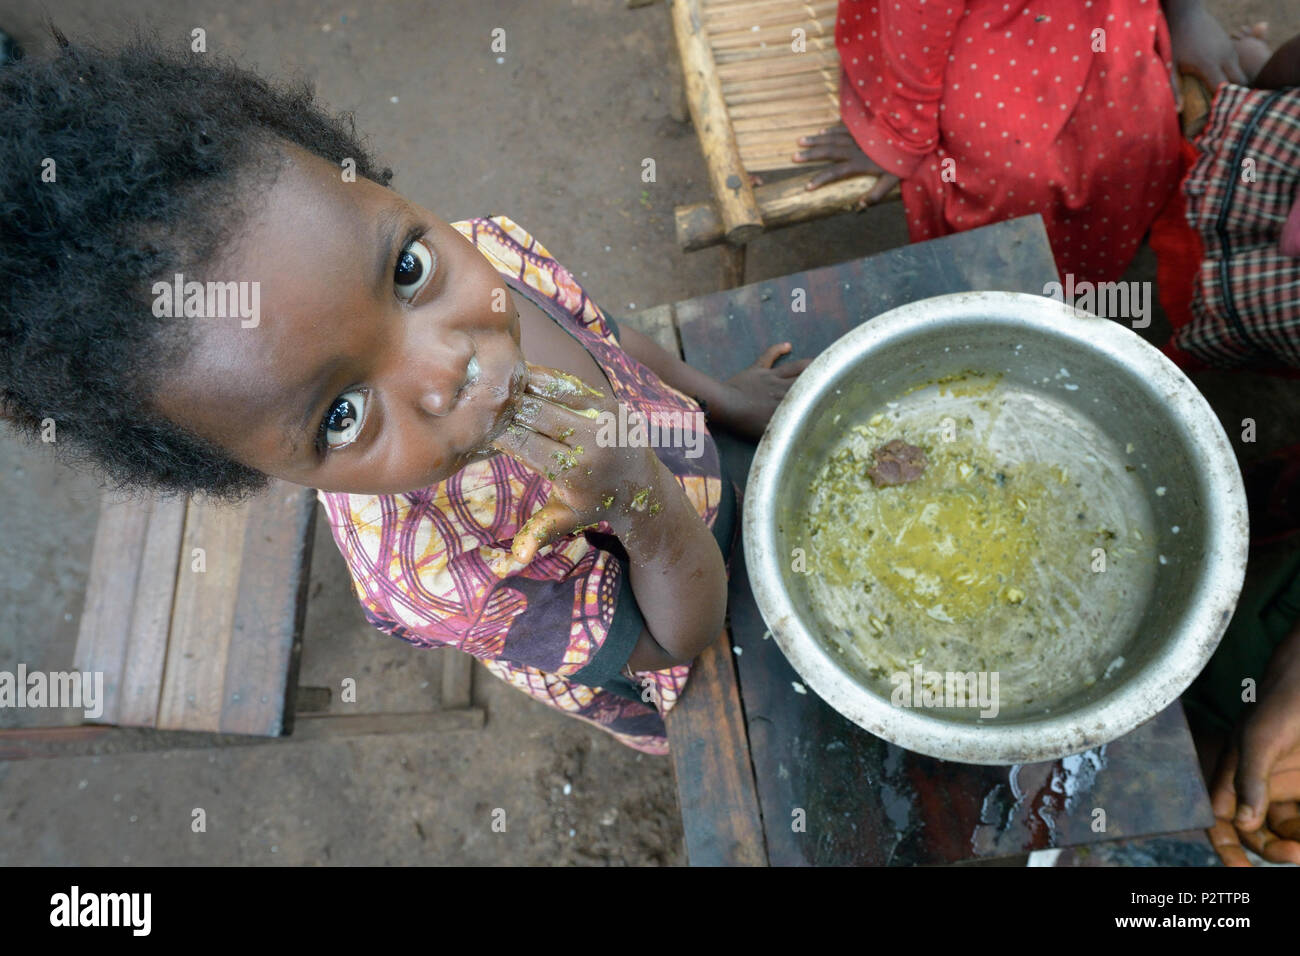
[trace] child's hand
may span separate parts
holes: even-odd
[[[795,153],[792,158],[795,162],[829,160],[835,164],[816,174],[804,188],[813,190],[830,183],[855,176],[867,174],[879,177],[878,181],[858,205],[859,211],[883,198],[900,182],[898,177],[887,173],[863,152],[845,125],[841,124],[822,130],[819,135],[799,137],[798,144],[809,148]]]
[[[1226,865],[1249,865],[1240,845],[1244,843],[1269,862],[1300,863],[1300,715],[1300,620],[1295,626],[1273,654],[1260,683],[1260,695],[1221,758],[1211,786],[1212,805],[1217,821],[1209,835]]]
[[[1167,4],[1165,8],[1176,69],[1195,75],[1205,82],[1211,94],[1224,81],[1245,86],[1248,80],[1241,66],[1236,48],[1216,18],[1197,0],[1183,0],[1183,2]],[[1175,79],[1175,100],[1179,99],[1181,92]]]
[[[520,562],[530,562],[538,550],[561,537],[604,520],[610,522],[616,534],[624,536],[640,515],[656,513],[660,508],[665,470],[649,447],[603,447],[597,440],[601,414],[618,415],[617,401],[564,372],[528,363],[530,378],[523,401],[511,424],[491,445],[553,481],[548,501],[517,530],[511,551]]]
[[[718,423],[747,438],[756,441],[761,437],[775,410],[795,379],[812,360],[802,359],[776,367],[772,367],[779,357],[791,351],[792,343],[786,342],[768,348],[753,365],[724,382],[724,399],[710,401],[710,409]]]
[[[1237,744],[1233,744],[1225,754],[1213,785],[1212,802],[1217,821],[1209,832],[1211,841],[1225,866],[1250,866],[1242,847],[1243,843],[1267,861],[1277,863],[1300,863],[1300,774],[1300,747],[1291,750],[1272,765],[1268,783],[1270,795],[1264,817],[1250,831],[1234,821],[1238,800],[1232,780],[1241,757]]]

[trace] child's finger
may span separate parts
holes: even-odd
[[[584,427],[596,420],[599,414],[597,409],[575,409],[535,395],[525,394],[513,422],[560,443],[575,444],[570,440],[579,429],[584,429],[582,434],[587,434]]]
[[[818,134],[799,137],[796,142],[802,146],[814,146],[843,143],[846,139],[852,141],[852,137],[845,128],[838,128],[834,130],[823,130]]]
[[[873,204],[882,200],[899,181],[897,177],[887,175],[881,175],[866,197],[867,204]]]
[[[493,447],[529,468],[553,481],[557,480],[566,472],[578,464],[573,450],[566,445],[517,423],[513,423],[491,443]]]
[[[858,174],[849,169],[842,164],[837,164],[819,172],[809,180],[804,189],[810,191],[832,183]]]
[[[1278,756],[1278,745],[1273,739],[1263,744],[1253,743],[1249,731],[1244,737],[1233,787],[1238,796],[1238,807],[1234,822],[1241,829],[1252,830],[1262,825],[1269,803],[1269,779],[1272,766]]]
[[[1237,833],[1228,820],[1218,819],[1215,823],[1206,833],[1224,865],[1231,867],[1247,867],[1251,865],[1242,848]]]
[[[539,550],[568,534],[578,526],[577,516],[573,510],[552,495],[543,506],[531,515],[517,531],[512,542],[512,554],[522,563],[530,562]]]
[[[1237,794],[1234,781],[1237,768],[1239,752],[1236,743],[1230,743],[1221,756],[1209,789],[1212,803],[1212,810],[1217,818],[1230,821],[1235,815],[1237,808]]]
[[[574,376],[556,369],[527,363],[530,375],[529,381],[526,391],[555,403],[578,409],[593,408],[599,407],[606,397],[604,392],[596,389]]]
[[[851,154],[847,148],[847,144],[840,142],[836,142],[806,147],[794,153],[795,161],[816,161],[825,160],[830,161],[847,159]]]
[[[786,378],[795,378],[811,363],[812,359],[805,358],[775,366],[774,371],[780,376]]]
[[[792,349],[792,344],[788,342],[784,342],[768,347],[754,363],[755,367],[766,368],[770,369],[778,358]]]
[[[1277,863],[1300,862],[1300,844],[1280,838],[1266,826],[1262,826],[1257,830],[1244,832],[1238,831],[1242,842],[1258,855],[1267,861]]]
[[[1272,831],[1287,840],[1296,842],[1300,846],[1300,805],[1295,801],[1273,803],[1268,814],[1268,822]]]

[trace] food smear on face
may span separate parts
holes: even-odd
[[[1146,496],[1108,436],[1072,409],[1015,386],[967,384],[960,394],[945,381],[909,391],[873,414],[842,414],[836,437],[816,462],[790,545],[807,547],[809,573],[801,576],[822,634],[888,698],[891,677],[922,662],[926,671],[998,673],[1001,717],[1038,711],[1107,678],[1107,668],[1129,641],[1148,601],[1155,572],[1155,530]]]

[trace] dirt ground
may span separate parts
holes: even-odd
[[[210,45],[265,73],[306,73],[331,109],[354,111],[357,126],[396,175],[394,186],[449,220],[504,212],[536,235],[617,316],[718,289],[720,252],[679,252],[673,233],[672,209],[707,193],[705,168],[692,128],[669,117],[670,28],[663,4],[628,10],[622,0],[448,0],[365,4],[71,0],[0,0],[0,24],[36,54],[51,46],[40,25],[46,13],[68,36],[111,44],[136,19],[177,41],[201,25]],[[670,762],[629,751],[601,733],[531,701],[479,671],[474,699],[489,715],[481,731],[405,734],[109,756],[0,762],[0,864],[591,864],[680,865],[686,862]],[[98,509],[98,482],[0,434],[0,669],[62,670],[70,666]],[[356,677],[368,712],[427,709],[437,702],[440,652],[420,652],[371,630],[363,620],[342,561],[322,522],[316,535],[300,684],[337,687],[343,676]],[[864,256],[905,243],[900,207],[896,204],[770,234],[750,246],[747,282]],[[1250,414],[1260,422],[1259,456],[1295,439],[1295,388],[1283,382],[1212,375],[1198,381],[1229,425]],[[1287,0],[1210,0],[1227,25],[1268,19],[1276,39],[1300,32],[1300,8]],[[76,722],[62,712],[0,710],[0,728]],[[500,64],[484,42],[495,26],[507,29],[508,51]],[[1127,278],[1154,280],[1153,258],[1145,251]],[[194,835],[189,824],[194,807],[207,810],[208,832]],[[641,183],[642,158],[656,158],[658,183]],[[490,826],[496,809],[506,811],[505,833]]]

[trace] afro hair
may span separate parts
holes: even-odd
[[[203,494],[234,501],[266,486],[267,476],[232,459],[225,451],[157,414],[152,401],[163,375],[184,360],[189,340],[185,321],[153,315],[151,285],[176,273],[201,274],[237,236],[246,211],[237,199],[246,190],[268,189],[285,160],[283,144],[291,143],[336,164],[351,157],[358,174],[387,187],[393,171],[378,168],[359,141],[350,115],[332,116],[319,107],[306,80],[277,85],[214,54],[169,49],[141,31],[116,51],[74,44],[50,24],[58,49],[49,59],[33,55],[0,67],[0,204],[0,411],[19,432],[34,440],[51,419],[62,456],[92,463],[120,490]]]

